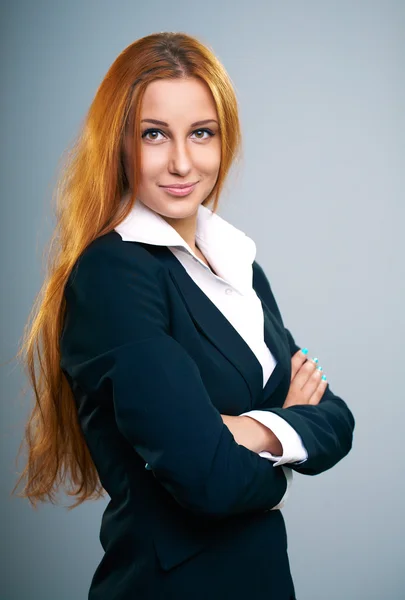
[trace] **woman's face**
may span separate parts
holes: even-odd
[[[150,83],[147,88],[141,106],[141,175],[138,191],[138,198],[152,210],[169,219],[181,219],[195,215],[199,206],[209,194],[215,185],[219,171],[221,144],[217,111],[210,91],[205,82],[195,78],[187,79],[161,80]],[[131,190],[133,186],[132,160],[133,161],[132,133],[126,136],[124,148],[124,159],[125,167]],[[198,182],[193,191],[184,197],[170,195],[162,186],[191,182]],[[154,123],[150,120],[158,120],[166,124]],[[200,120],[207,123],[197,124]]]

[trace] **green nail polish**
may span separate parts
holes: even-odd
[[[316,363],[318,363],[319,359],[317,358],[313,358],[312,360]]]
[[[325,375],[323,375],[322,378],[323,381],[327,381],[325,380],[327,379]]]
[[[322,366],[317,366],[317,370],[322,371],[323,370]]]
[[[308,354],[308,349],[306,348],[302,348],[301,350],[304,355]]]

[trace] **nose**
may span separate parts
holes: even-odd
[[[170,172],[181,174],[183,176],[187,175],[190,170],[192,166],[192,159],[191,154],[186,142],[182,141],[175,141],[170,147],[168,163],[168,167]]]

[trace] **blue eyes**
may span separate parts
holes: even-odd
[[[150,133],[156,133],[154,132],[161,133],[162,135],[166,135],[163,132],[158,129],[152,128],[148,128],[150,129],[145,130],[142,135],[142,138],[146,138],[146,136]],[[207,133],[209,137],[211,137],[215,135],[210,129],[204,128],[195,130],[194,131],[193,133],[200,132],[205,132]],[[149,139],[149,141],[153,141],[157,139],[156,136],[155,138]],[[203,140],[208,139],[207,137],[205,138],[200,138],[202,137],[196,139]]]

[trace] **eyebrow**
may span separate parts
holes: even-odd
[[[159,125],[167,127],[169,127],[168,123],[155,119],[148,118],[146,119],[142,119],[141,122],[148,122]],[[214,119],[205,119],[207,120],[198,121],[191,124],[191,127],[204,125],[205,124],[212,122],[219,123]]]

